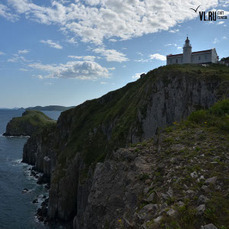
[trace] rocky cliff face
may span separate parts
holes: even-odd
[[[46,126],[41,133],[33,134],[31,138],[30,137],[24,146],[23,153],[23,157],[22,161],[29,164],[34,165],[35,170],[36,170],[45,174],[44,175],[50,178],[56,163],[56,154],[54,145],[55,143],[55,125],[51,126]]]
[[[154,158],[149,157],[147,152],[140,157],[131,151],[121,152],[114,150],[120,147],[124,147],[150,138],[158,132],[160,128],[185,118],[193,111],[200,108],[208,108],[223,95],[228,95],[228,71],[226,67],[218,69],[218,66],[204,67],[186,65],[188,66],[168,66],[157,69],[146,74],[143,78],[120,89],[95,100],[88,101],[68,111],[62,113],[58,121],[56,130],[50,134],[56,140],[44,142],[39,138],[31,138],[24,150],[25,156],[39,167],[44,168],[44,160],[48,157],[53,165],[49,171],[53,170],[51,184],[48,214],[50,219],[58,218],[67,221],[74,219],[74,228],[107,228],[115,226],[118,222],[109,220],[112,214],[115,219],[125,213],[125,224],[133,224],[127,216],[135,213],[134,207],[139,203],[138,196],[143,192],[141,182],[135,184],[137,174],[147,174],[149,164],[147,160],[151,163]],[[31,156],[29,152],[34,152],[35,156]],[[125,153],[127,158],[122,162],[121,158],[125,158]],[[96,164],[103,161],[105,164]],[[110,194],[115,190],[115,195]]]

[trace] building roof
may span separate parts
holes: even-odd
[[[202,53],[211,52],[213,50],[211,49],[207,50],[200,51],[194,52],[191,53],[193,54],[197,54]]]
[[[180,56],[184,55],[182,54],[178,54],[172,55],[174,54],[170,54],[168,55],[167,56],[167,57]]]
[[[207,53],[212,51],[212,49],[208,49],[210,50],[206,50],[200,51],[192,52],[192,54],[196,54]],[[166,56],[168,57],[181,56],[184,54],[176,54],[172,55],[174,54],[170,54]]]

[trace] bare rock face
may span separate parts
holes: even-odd
[[[170,74],[166,76],[162,75],[162,79],[159,79],[156,83],[152,85],[151,92],[149,96],[149,101],[147,105],[146,113],[141,115],[141,120],[143,131],[142,139],[146,139],[152,137],[158,127],[163,127],[176,121],[182,120],[199,107],[203,108],[207,108],[216,102],[216,89],[219,84],[218,80],[213,80],[207,81],[200,79],[192,78],[192,76],[188,74],[174,76],[173,74]]]
[[[40,172],[44,173],[44,175],[50,178],[56,163],[56,153],[54,145],[55,143],[55,135],[53,131],[53,128],[49,129],[47,129],[43,131],[43,135],[41,134],[36,134],[28,139],[28,140],[24,146],[23,151],[23,157],[22,161],[29,164],[34,165],[34,169]]]
[[[104,163],[98,163],[95,169],[92,183],[85,210],[83,213],[77,215],[74,220],[75,228],[105,228],[107,225],[110,228],[116,228],[124,223],[130,226],[133,224],[133,219],[129,218],[128,215],[133,216],[138,202],[139,197],[143,191],[144,184],[145,180],[144,176],[150,171],[150,162],[147,154],[139,156],[135,151],[120,149],[108,160]],[[147,208],[143,209],[142,214],[153,210],[156,206],[151,205]],[[125,213],[125,223],[122,218],[119,223],[119,217]],[[141,179],[141,175],[143,177],[140,183],[139,178]]]

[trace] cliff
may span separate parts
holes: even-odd
[[[208,67],[202,67],[198,65],[170,65],[153,70],[137,81],[129,84],[98,99],[87,101],[73,109],[63,112],[58,120],[56,128],[45,135],[30,138],[24,151],[23,160],[30,158],[35,158],[33,163],[37,164],[37,168],[41,171],[45,170],[44,162],[48,157],[53,165],[48,168],[51,175],[51,185],[48,212],[49,219],[60,219],[66,221],[74,220],[74,228],[98,228],[102,225],[112,229],[109,225],[114,225],[110,220],[111,215],[115,216],[113,220],[117,220],[117,217],[121,217],[125,207],[132,210],[127,214],[134,215],[134,206],[137,206],[139,196],[142,191],[142,184],[136,181],[136,190],[134,186],[135,180],[134,176],[142,173],[144,178],[144,173],[150,172],[149,163],[156,160],[158,149],[152,158],[144,151],[138,160],[132,149],[121,150],[121,157],[116,149],[150,139],[160,132],[161,128],[186,118],[192,112],[198,109],[208,108],[222,97],[229,97],[229,69],[225,66],[212,65]],[[123,194],[127,189],[129,183],[133,193],[127,193],[126,200],[121,199]],[[131,171],[127,180],[125,171],[131,170],[136,167],[136,172]],[[109,198],[109,193],[117,189],[116,195]],[[101,194],[106,199],[96,202]],[[111,175],[104,177],[105,172]],[[103,220],[103,216],[107,219],[107,223]],[[50,139],[45,142],[42,138]],[[115,170],[117,174],[116,179],[114,174]],[[122,223],[125,218],[120,218]],[[138,161],[136,166],[135,159]],[[106,187],[103,181],[107,183]]]
[[[26,110],[22,115],[22,117],[13,118],[7,125],[6,130],[6,132],[2,135],[7,136],[30,136],[37,132],[39,132],[43,128],[48,125],[54,125],[55,121],[51,119],[47,116],[41,112],[39,111]]]
[[[212,228],[208,224],[212,224],[220,228],[228,228],[229,224],[229,214],[228,210],[229,200],[228,196],[229,178],[229,98],[214,105],[211,109],[207,111],[203,110],[192,113],[187,120],[180,123],[176,122],[171,126],[163,130],[160,134],[149,140],[113,152],[110,158],[103,163],[97,163],[85,210],[81,216],[74,219],[74,228],[153,228],[182,228],[189,229],[205,227]]]

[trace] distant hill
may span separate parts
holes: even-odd
[[[3,136],[31,136],[39,131],[43,128],[47,126],[55,124],[56,122],[41,112],[39,111],[30,110],[26,110],[22,115],[22,117],[18,117],[14,118],[7,124],[6,131]]]
[[[54,105],[50,105],[48,106],[41,106],[29,107],[25,109],[27,110],[31,110],[46,111],[65,111],[69,109],[73,108],[73,106],[69,107]]]

